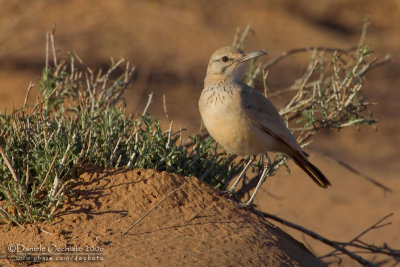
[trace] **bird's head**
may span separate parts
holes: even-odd
[[[263,51],[259,51],[247,53],[244,52],[240,49],[230,46],[226,46],[228,47],[223,47],[215,51],[212,55],[209,62],[207,70],[207,75],[205,80],[205,84],[218,82],[228,77],[230,77],[235,80],[241,79],[246,69],[246,62],[251,59],[260,56],[268,54]]]

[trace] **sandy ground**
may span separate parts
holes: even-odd
[[[14,228],[6,234],[8,240],[18,240],[26,249],[41,244],[47,250],[61,249],[67,244],[74,244],[77,249],[83,250],[77,259],[73,259],[71,252],[53,255],[48,265],[58,264],[68,266],[72,263],[77,265],[91,263],[104,266],[125,266],[129,265],[142,266],[212,266],[216,265],[229,266],[323,266],[304,246],[278,228],[250,211],[239,209],[225,198],[217,196],[212,188],[194,177],[186,178],[166,173],[158,173],[151,170],[135,170],[127,172],[113,173],[103,172],[83,175],[81,180],[74,188],[75,196],[69,199],[65,206],[55,219],[53,225],[46,223],[28,226],[26,231],[20,228]],[[175,192],[127,233],[123,235],[134,223],[171,192]],[[32,257],[46,257],[46,253],[31,253]]]
[[[388,243],[396,248],[400,248],[400,198],[398,193],[400,165],[400,113],[398,109],[400,76],[400,42],[398,18],[400,14],[400,2],[395,0],[381,1],[301,1],[247,1],[245,5],[240,1],[221,1],[214,3],[201,1],[193,2],[169,1],[167,5],[162,1],[97,1],[95,5],[89,2],[71,1],[42,1],[25,3],[1,1],[0,20],[0,108],[10,110],[23,104],[29,81],[36,82],[44,63],[45,33],[57,24],[56,41],[60,56],[68,50],[76,52],[93,68],[106,66],[111,56],[115,58],[124,57],[138,66],[136,79],[126,96],[129,112],[141,112],[149,92],[153,91],[156,96],[149,112],[163,120],[162,95],[166,95],[168,111],[177,128],[181,125],[188,128],[188,133],[196,133],[200,126],[200,117],[197,108],[197,104],[210,54],[217,48],[231,43],[237,26],[243,27],[251,21],[256,33],[251,36],[245,48],[249,50],[267,49],[271,58],[290,48],[310,46],[349,47],[357,43],[363,19],[369,13],[371,24],[367,39],[378,57],[391,53],[392,62],[368,74],[365,86],[369,100],[379,103],[374,108],[374,114],[379,118],[378,131],[364,127],[359,131],[355,129],[346,129],[340,132],[325,132],[319,135],[307,151],[311,154],[311,160],[331,179],[333,186],[328,190],[322,190],[314,186],[301,171],[293,167],[289,176],[283,170],[266,182],[256,200],[258,208],[301,225],[329,238],[342,241],[349,240],[388,213],[395,212],[391,219],[392,225],[368,233],[364,240],[378,244]],[[269,73],[270,88],[274,90],[285,87],[304,70],[305,64],[302,58],[294,57],[283,62]],[[321,154],[327,154],[346,162],[361,171],[373,177],[393,189],[393,194],[384,194],[381,190]],[[321,256],[331,249],[284,226],[280,227],[305,245],[316,255]],[[69,222],[69,236],[78,235],[86,225],[100,225],[107,222],[84,215],[83,221]],[[105,245],[105,260],[111,260],[112,255],[119,254],[110,248],[119,243],[113,239],[112,243]],[[22,233],[17,229],[12,229],[9,241],[18,242]],[[140,213],[131,213],[127,211],[124,223],[132,222]],[[214,236],[215,246],[222,246],[225,239],[221,236]],[[278,107],[285,99],[272,100]],[[100,196],[98,200],[105,211],[106,205]],[[207,253],[204,257],[209,257],[209,264],[215,254]],[[154,231],[159,226],[153,225],[151,229],[136,231]],[[345,260],[345,266],[353,266],[354,262]],[[212,201],[204,205],[216,209]],[[112,214],[118,221],[122,214]],[[152,220],[147,218],[141,227]],[[112,201],[120,201],[117,194]],[[258,258],[260,264],[267,258]],[[181,225],[178,221],[169,225]],[[33,91],[30,101],[36,96]],[[233,209],[233,214],[242,213]],[[131,250],[139,243],[132,244]]]

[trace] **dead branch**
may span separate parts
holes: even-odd
[[[335,253],[339,251],[343,254],[347,255],[358,262],[364,266],[379,266],[379,265],[360,256],[360,251],[350,251],[345,247],[351,247],[361,249],[363,253],[370,253],[384,255],[388,256],[396,261],[400,264],[400,250],[396,250],[391,248],[386,244],[381,247],[366,243],[360,240],[360,237],[373,230],[389,225],[391,223],[382,223],[387,219],[393,215],[393,213],[387,215],[363,231],[358,235],[354,238],[348,242],[344,242],[334,241],[326,238],[310,230],[299,225],[293,223],[271,214],[260,211],[257,211],[258,213],[267,218],[269,218],[289,227],[297,230],[329,246],[334,248],[335,250],[327,254],[320,257],[321,258],[325,258],[338,255]]]
[[[339,52],[348,54],[348,53],[358,48],[356,46],[346,49],[333,48],[318,46],[316,47],[311,47],[297,48],[285,51],[282,54],[275,58],[269,61],[263,65],[263,69],[266,70],[270,68],[272,66],[276,64],[286,58],[294,54],[306,52],[318,51],[331,52],[329,53]]]
[[[6,155],[1,145],[0,146],[0,154],[2,155],[3,159],[4,160],[12,175],[14,180],[20,185],[19,179],[15,171]]]
[[[342,166],[348,170],[361,177],[372,183],[374,185],[383,189],[384,193],[393,193],[393,190],[387,186],[379,182],[375,179],[359,171],[347,163],[329,154],[310,147],[310,149],[320,154],[325,157],[329,158],[333,160],[338,164]]]
[[[181,186],[175,189],[168,194],[164,197],[152,208],[147,212],[132,225],[128,230],[123,233],[123,237],[125,235],[133,228],[142,220],[148,215],[156,208],[175,192],[181,190],[183,186],[187,184],[187,182],[184,182]]]

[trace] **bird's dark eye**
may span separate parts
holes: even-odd
[[[225,62],[229,61],[229,58],[227,56],[223,56],[222,59],[223,62]]]

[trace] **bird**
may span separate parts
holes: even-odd
[[[308,156],[302,149],[284,122],[278,111],[268,98],[257,90],[243,82],[243,76],[246,71],[249,60],[269,54],[263,51],[258,51],[247,53],[240,49],[232,46],[227,46],[218,49],[212,54],[208,66],[203,88],[198,103],[200,114],[204,125],[212,137],[229,153],[242,156],[250,156],[250,159],[232,186],[227,192],[232,193],[251,165],[257,155],[262,153],[267,156],[269,163],[265,165],[259,181],[253,193],[248,201],[242,204],[246,207],[252,206],[256,195],[261,185],[265,180],[270,163],[267,152],[280,152],[285,154],[290,158],[320,187],[326,188],[332,184],[319,169],[308,160]]]

